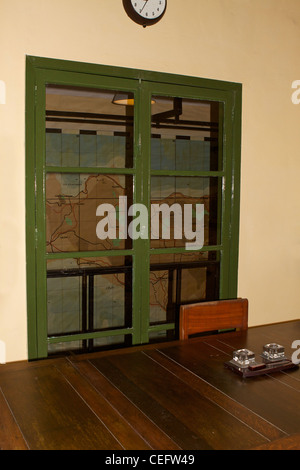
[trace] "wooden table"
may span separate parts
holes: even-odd
[[[29,363],[23,362],[0,366],[0,449],[92,449],[117,451],[152,450],[179,451],[258,449],[300,449],[300,368],[270,375],[244,379],[224,367],[224,362],[230,360],[234,350],[242,348],[252,349],[259,357],[264,344],[274,342],[282,344],[290,357],[294,350],[290,348],[294,340],[300,340],[300,321],[251,328],[245,333],[229,333],[185,341],[135,347],[130,349],[51,359]]]

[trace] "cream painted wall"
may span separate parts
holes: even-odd
[[[248,297],[250,302],[250,325],[288,320],[299,318],[300,292],[300,183],[300,106],[291,103],[292,82],[300,78],[300,1],[294,0],[169,0],[168,10],[163,20],[151,28],[144,29],[131,22],[123,11],[122,0],[0,0],[0,79],[6,83],[6,104],[0,104],[0,169],[1,173],[0,250],[0,340],[6,342],[6,360],[10,362],[27,359],[27,330],[25,256],[25,55],[31,55],[137,68],[239,82],[243,84],[243,120],[239,295]]]

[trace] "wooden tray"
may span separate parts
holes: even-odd
[[[247,368],[240,367],[233,361],[226,362],[224,365],[226,369],[227,368],[233,371],[239,375],[245,378],[259,376],[287,370],[300,367],[288,359],[278,362],[268,363],[257,363]]]

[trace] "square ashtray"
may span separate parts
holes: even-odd
[[[282,361],[286,359],[285,352],[285,348],[279,344],[275,343],[270,343],[263,346],[263,351],[261,355],[261,356],[265,361],[270,362],[275,362]]]
[[[240,349],[233,352],[233,356],[232,363],[238,367],[244,368],[248,368],[251,365],[255,364],[255,354],[253,351],[246,349]]]

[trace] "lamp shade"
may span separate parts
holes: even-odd
[[[112,102],[113,104],[127,106],[134,106],[134,98],[129,95],[125,93],[124,94],[120,93],[116,93],[118,94],[115,94],[113,99]]]
[[[127,106],[134,106],[134,99],[132,95],[131,97],[131,94],[122,93],[119,93],[115,94],[113,99],[112,102],[113,104]],[[154,104],[155,102],[156,101],[152,99],[150,104]]]

